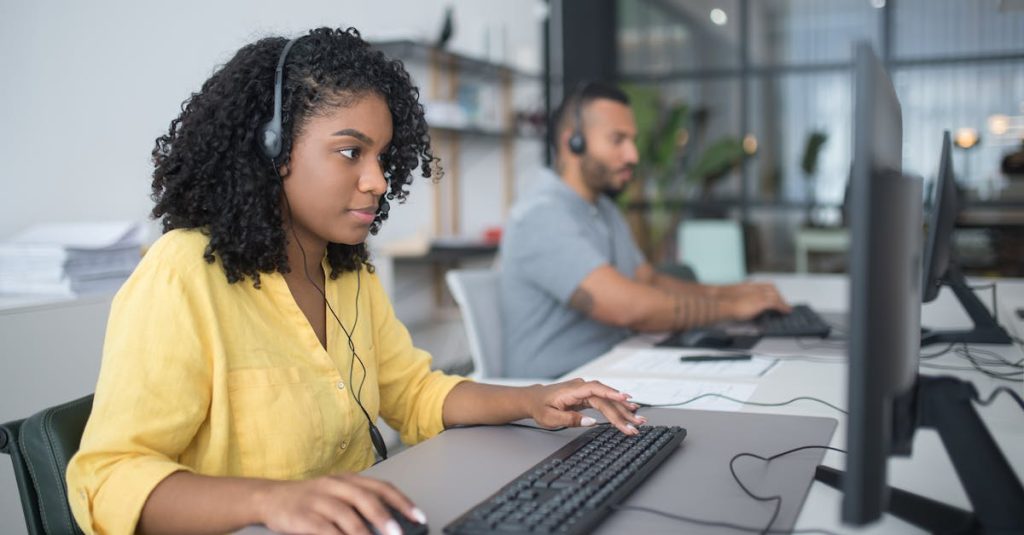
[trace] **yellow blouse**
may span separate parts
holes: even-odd
[[[364,469],[375,461],[366,420],[353,398],[362,381],[361,402],[374,420],[379,415],[400,432],[403,442],[415,443],[441,432],[444,397],[461,379],[430,370],[431,356],[413,347],[407,330],[396,318],[378,278],[364,268],[360,273],[358,302],[356,272],[326,282],[326,296],[349,332],[367,372],[354,360],[344,333],[328,311],[326,352],[279,274],[261,274],[261,289],[254,288],[251,279],[229,285],[220,262],[207,263],[202,257],[209,238],[198,231],[174,230],[155,243],[113,301],[93,408],[78,452],[70,461],[67,473],[70,505],[85,533],[133,533],[148,494],[165,477],[180,469],[207,475],[297,479]]]

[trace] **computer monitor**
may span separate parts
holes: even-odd
[[[958,201],[955,187],[951,156],[951,140],[949,131],[944,131],[937,177],[935,183],[927,229],[928,234],[925,245],[922,297],[922,302],[930,302],[937,298],[942,285],[942,280],[949,268],[951,254],[954,223],[958,212]]]
[[[890,79],[869,45],[860,43],[855,50],[854,142],[850,207],[851,242],[847,454],[846,473],[820,466],[815,478],[843,490],[842,522],[861,526],[876,520],[886,511],[934,533],[976,529],[987,531],[1024,531],[1024,490],[971,403],[978,395],[971,384],[952,377],[919,376],[922,222],[921,179],[901,173],[902,128],[900,106]],[[887,465],[890,455],[910,455],[915,431],[918,427],[936,428],[975,511],[969,512],[887,486]]]
[[[948,284],[975,325],[971,330],[943,331],[923,330],[921,344],[926,345],[938,343],[978,343],[1011,344],[1012,340],[1004,328],[999,325],[964,279],[953,257],[952,250],[953,229],[958,213],[958,201],[952,165],[950,133],[946,131],[943,136],[942,148],[928,228],[923,268],[922,302],[929,302],[936,299],[942,286]]]
[[[856,524],[878,517],[885,508],[886,459],[891,452],[909,453],[910,446],[906,431],[893,424],[906,416],[894,413],[897,401],[914,390],[919,349],[922,205],[922,184],[920,178],[902,174],[902,109],[887,74],[869,46],[863,44],[856,49],[855,68],[854,142],[849,205],[851,229],[849,347],[850,356],[847,479],[844,489],[843,518]]]

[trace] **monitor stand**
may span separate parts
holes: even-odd
[[[936,429],[973,507],[973,513],[921,496],[891,487],[886,511],[907,522],[933,533],[1024,533],[1024,488],[971,403],[978,396],[973,384],[949,376],[937,377],[919,376],[916,393],[918,427]],[[842,491],[843,471],[819,465],[814,478]]]
[[[967,283],[964,277],[955,264],[951,263],[941,282],[950,287],[974,324],[974,328],[970,330],[955,330],[943,331],[923,329],[921,341],[921,346],[943,343],[958,343],[973,344],[978,343],[1011,345],[1013,341],[1004,328],[997,323],[991,314]]]

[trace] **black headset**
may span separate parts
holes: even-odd
[[[358,318],[358,302],[360,286],[359,272],[357,270],[356,317],[351,330],[346,329],[326,297],[325,291],[316,284],[308,272],[305,250],[292,227],[292,232],[303,256],[303,267],[308,280],[323,298],[326,305],[346,336],[353,358],[350,364],[349,383],[348,387],[361,411],[367,419],[371,441],[379,459],[383,460],[388,458],[386,442],[361,402],[360,396],[362,381],[357,390],[352,390],[352,374],[354,363],[358,360],[363,370],[363,381],[367,372],[365,365],[357,354],[352,337]],[[282,101],[283,69],[290,49],[301,37],[288,41],[281,52],[275,72],[274,107],[272,118],[261,126],[259,133],[262,153],[274,163],[276,173],[276,159],[280,156],[282,149]],[[388,205],[384,199],[378,213],[378,217],[383,213],[382,219],[387,219]]]
[[[289,41],[284,47],[278,61],[275,74],[273,117],[261,127],[259,133],[262,153],[274,162],[281,154],[283,137],[282,132],[282,100],[283,70],[287,56],[291,48],[301,37]]]
[[[569,96],[573,104],[574,122],[572,133],[568,141],[568,147],[573,154],[582,155],[586,153],[586,141],[583,134],[582,115],[583,98],[585,92],[591,84],[588,82],[580,82],[577,86],[576,90]]]
[[[282,120],[282,105],[283,71],[290,48],[302,37],[298,37],[287,42],[282,51],[278,61],[275,73],[274,100],[274,106],[272,118],[262,125],[259,131],[260,146],[262,153],[276,165],[277,159],[280,155],[283,147]],[[389,196],[382,196],[380,202],[376,216],[382,221],[387,221],[389,214],[390,206],[388,200]]]

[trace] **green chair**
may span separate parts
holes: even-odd
[[[726,219],[704,219],[700,220],[684,220],[679,224],[677,236],[677,248],[680,262],[691,267],[699,282],[707,284],[726,284],[740,282],[746,278],[746,262],[743,229],[738,221]]]
[[[11,456],[24,514],[29,534],[81,534],[70,508],[65,478],[67,463],[77,450],[92,407],[93,395],[82,398],[43,410],[23,420],[12,421],[0,426],[0,451]]]

